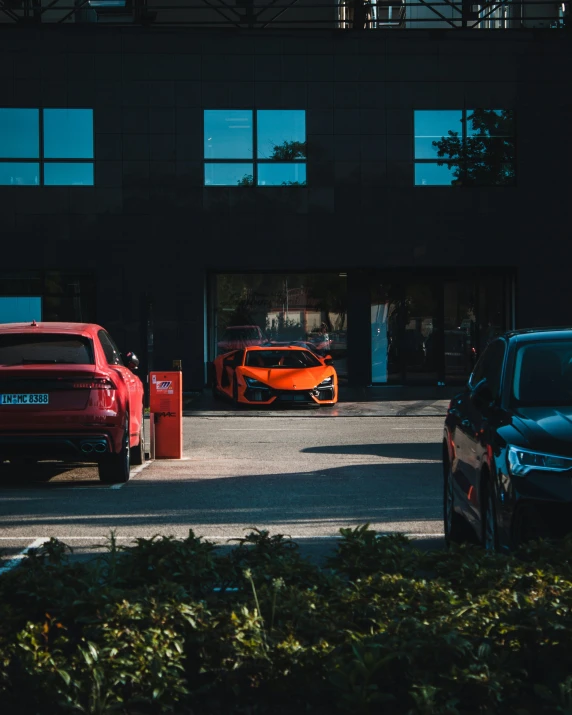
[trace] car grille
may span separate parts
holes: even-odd
[[[298,402],[315,403],[311,395],[311,391],[276,391],[278,401],[283,402]]]
[[[326,388],[318,388],[319,391],[319,395],[318,399],[323,401],[328,400],[333,400],[334,398],[334,388],[332,387],[328,387]]]

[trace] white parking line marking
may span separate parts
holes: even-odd
[[[144,469],[151,465],[154,460],[147,460],[144,464],[132,469],[130,475],[130,479],[138,474]],[[121,488],[130,482],[121,483],[115,484],[109,487],[109,489],[114,489],[116,490]]]
[[[282,431],[308,431],[307,429],[301,428],[291,428],[286,427],[282,428],[222,428],[218,431]]]
[[[18,565],[22,559],[24,559],[29,551],[39,547],[46,542],[49,541],[49,537],[42,537],[36,539],[8,562],[4,567],[0,568],[0,574],[6,573]]]

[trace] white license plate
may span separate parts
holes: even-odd
[[[49,395],[45,393],[41,394],[31,393],[27,393],[23,394],[0,394],[0,405],[44,405],[49,403]]]

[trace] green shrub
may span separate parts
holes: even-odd
[[[73,713],[139,715],[166,713],[177,715],[274,715],[352,713],[395,715],[572,714],[572,539],[529,543],[513,556],[490,555],[471,545],[438,552],[419,552],[404,535],[381,537],[366,526],[342,531],[337,550],[323,569],[304,559],[292,539],[255,530],[225,553],[190,532],[186,540],[161,537],[137,540],[132,547],[119,547],[112,534],[104,557],[81,562],[70,559],[70,549],[54,539],[29,554],[19,567],[0,576],[0,708],[1,712],[46,715]]]

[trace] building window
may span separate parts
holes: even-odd
[[[306,186],[306,149],[305,110],[204,110],[204,178],[205,186]]]
[[[475,109],[471,110],[420,110],[414,112],[415,186],[506,186],[515,184],[515,138],[514,115],[512,110]]]
[[[42,320],[42,300],[41,296],[0,296],[0,323],[27,322]]]
[[[77,186],[94,185],[94,162],[93,109],[22,109],[0,108],[0,185],[54,185]]]

